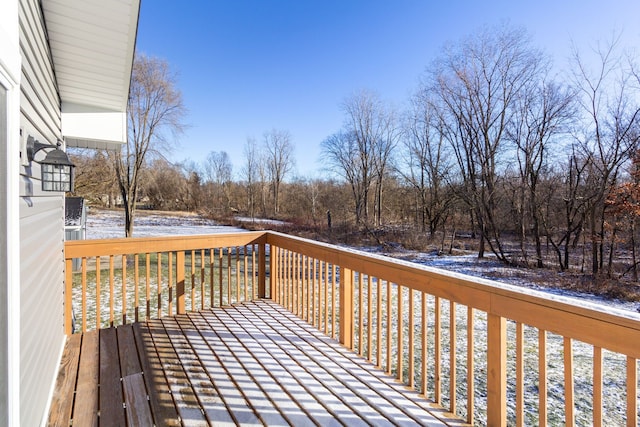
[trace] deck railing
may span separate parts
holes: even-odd
[[[65,243],[66,272],[65,313],[65,328],[67,334],[123,324],[209,307],[225,305],[265,296],[266,236],[262,233],[248,233],[243,233],[202,236],[69,241]],[[80,259],[80,271],[73,270],[73,259]]]
[[[276,233],[268,232],[205,236],[74,242],[66,243],[67,272],[66,315],[70,331],[72,301],[82,331],[89,327],[88,318],[98,327],[263,297],[271,298],[382,369],[471,424],[504,425],[592,425],[615,424],[638,425],[638,359],[640,355],[640,321],[637,316],[615,311],[607,312],[578,303],[501,284]],[[103,257],[108,257],[108,288],[101,274]],[[82,271],[72,272],[72,258],[81,258]],[[91,319],[89,307],[96,313]]]

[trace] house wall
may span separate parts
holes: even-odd
[[[19,414],[20,410],[18,397],[19,383],[19,266],[19,231],[18,208],[16,202],[18,196],[19,140],[19,99],[20,65],[18,19],[18,1],[3,1],[0,16],[0,426],[20,426]]]
[[[41,192],[39,163],[27,163],[24,145],[28,137],[32,136],[40,142],[54,144],[61,138],[61,124],[60,101],[57,90],[51,56],[46,36],[44,20],[38,0],[19,0],[20,48],[22,63],[20,102],[20,136],[22,146],[19,189],[20,245],[20,367],[20,417],[21,425],[35,426],[40,424],[47,411],[47,406],[55,379],[64,339],[63,316],[64,264],[63,250],[64,228],[64,196],[59,192]]]

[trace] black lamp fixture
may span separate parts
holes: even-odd
[[[66,153],[58,147],[62,146],[59,140],[56,145],[46,144],[41,143],[31,136],[27,137],[27,157],[29,161],[35,161],[41,165],[41,173],[42,191],[49,191],[68,192],[73,191],[73,169],[75,166],[69,159]],[[35,156],[38,151],[47,149],[52,150],[47,152],[46,156],[40,161],[35,160]]]

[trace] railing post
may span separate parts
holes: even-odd
[[[340,271],[339,276],[340,280],[339,293],[339,336],[341,344],[350,349],[353,348],[353,330],[352,326],[353,322],[353,274],[351,270],[340,266]]]
[[[176,251],[176,289],[177,305],[176,303],[177,314],[183,314],[186,312],[185,305],[185,256],[184,251]]]
[[[506,426],[506,366],[507,362],[506,339],[506,319],[494,314],[488,314],[488,347],[487,364],[488,368],[487,375],[487,426]]]
[[[73,259],[66,259],[65,274],[64,315],[64,320],[65,334],[70,336],[73,332],[72,309],[72,292],[73,270]]]
[[[266,244],[263,242],[259,244],[259,252],[258,285],[258,298],[266,298]]]

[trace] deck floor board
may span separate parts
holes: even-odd
[[[445,413],[414,392],[409,391],[361,358],[272,301],[259,301],[195,312],[100,331],[89,338],[70,337],[60,369],[58,389],[54,398],[56,402],[73,402],[74,409],[52,410],[51,418],[59,425],[85,425],[77,412],[82,408],[93,408],[88,420],[97,418],[100,425],[124,425],[125,417],[130,423],[181,426],[220,425],[267,426],[410,426],[415,425],[442,426]],[[69,382],[76,377],[85,391],[72,390]],[[68,422],[60,421],[61,414],[71,417]],[[84,401],[86,395],[94,399],[97,407],[90,401]],[[446,420],[449,425],[461,424],[453,420]],[[80,381],[98,375],[94,380]]]

